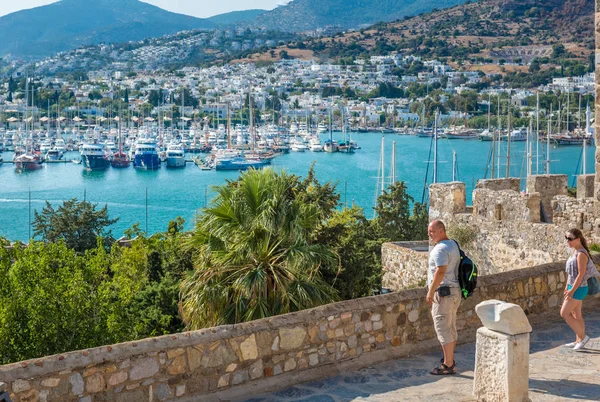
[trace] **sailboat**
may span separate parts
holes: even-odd
[[[43,160],[41,153],[33,151],[33,139],[30,131],[29,130],[28,119],[26,118],[25,120],[27,135],[29,137],[29,141],[24,151],[16,151],[13,160],[16,170],[20,171],[27,170],[35,170],[41,168]],[[28,108],[29,104],[29,100],[28,98],[29,92],[29,88],[28,86],[29,80],[27,77],[26,100],[26,104]],[[32,126],[33,124],[33,117],[32,119]],[[33,87],[32,92],[33,94]],[[33,98],[32,103],[33,105]]]
[[[338,152],[338,143],[333,141],[333,125],[331,109],[330,110],[330,114],[329,135],[329,139],[325,141],[324,145],[323,146],[323,150],[328,153]]]
[[[128,155],[123,150],[123,142],[121,134],[121,119],[119,116],[119,148],[118,152],[114,153],[110,163],[113,168],[125,168],[129,167],[130,163],[130,159]]]

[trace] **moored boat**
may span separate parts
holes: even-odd
[[[21,171],[24,170],[34,170],[38,169],[42,167],[43,158],[39,152],[24,152],[26,153],[15,154],[13,161],[16,169]]]
[[[185,154],[183,148],[180,144],[170,144],[167,149],[166,154],[166,163],[168,168],[181,168],[186,166]]]
[[[119,152],[114,153],[110,162],[112,167],[115,168],[125,168],[129,167],[130,163],[130,159],[128,155],[124,152],[119,151]]]
[[[233,157],[235,158],[218,159],[216,160],[215,167],[216,170],[246,170],[251,168],[258,169],[263,167],[269,164],[265,161],[253,160],[248,160],[243,157]]]
[[[142,169],[147,170],[152,170],[159,169],[161,163],[159,158],[157,146],[155,141],[151,139],[147,138],[140,138],[135,145],[135,149],[133,163],[134,168]]]
[[[102,144],[83,144],[80,151],[82,164],[86,170],[103,170],[107,169],[110,165],[110,160]]]

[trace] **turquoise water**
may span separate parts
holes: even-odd
[[[110,216],[120,218],[112,228],[114,237],[120,237],[125,229],[138,222],[144,231],[147,221],[149,233],[166,230],[168,221],[182,215],[188,229],[192,227],[195,214],[214,194],[210,186],[222,184],[227,179],[235,179],[239,172],[203,171],[189,163],[185,169],[173,170],[142,171],[131,168],[122,170],[112,169],[102,172],[85,172],[80,165],[70,163],[48,164],[38,171],[16,173],[12,164],[6,163],[0,166],[0,235],[10,239],[26,241],[29,236],[29,214],[42,208],[47,200],[54,205],[71,198],[83,199],[108,206]],[[352,155],[317,153],[290,153],[274,159],[271,166],[304,176],[314,160],[318,180],[337,182],[342,204],[355,204],[364,208],[367,216],[371,218],[375,198],[382,134],[358,133],[352,135],[362,148]],[[386,149],[385,162],[386,176],[390,170],[392,140],[396,142],[396,178],[406,182],[409,192],[417,201],[421,201],[431,139],[385,134]],[[452,140],[442,139],[439,143],[439,182],[452,181],[452,151],[457,152],[458,168],[458,179],[466,183],[469,196],[476,180],[483,177],[491,143],[474,140]],[[552,172],[568,174],[570,186],[582,153],[579,147],[551,148]],[[523,155],[524,143],[512,144],[511,160],[511,176],[524,178],[526,171]],[[587,154],[587,173],[593,172],[595,148],[589,146]],[[4,160],[12,160],[12,153],[3,153]],[[78,153],[69,153],[67,159],[78,158]],[[148,195],[146,216],[146,191]]]

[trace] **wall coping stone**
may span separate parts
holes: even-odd
[[[413,241],[391,242],[387,242],[382,244],[382,248],[391,248],[397,250],[404,250],[408,249],[417,252],[429,252],[429,240],[423,240],[421,241]],[[427,250],[422,250],[425,248]]]
[[[372,310],[378,307],[387,306],[424,299],[426,295],[426,288],[415,288],[387,294],[344,301],[317,307],[312,309],[287,314],[235,325],[228,325],[134,341],[119,344],[69,352],[0,366],[0,376],[3,382],[11,382],[19,379],[40,377],[61,371],[78,369],[97,364],[112,362],[152,352],[188,347],[202,343],[207,343],[291,326],[306,326],[306,322],[314,322],[344,312],[351,311]],[[564,271],[565,262],[562,261],[480,277],[478,287],[500,285],[534,276]],[[403,353],[411,353],[411,348],[415,347],[415,343],[401,345],[393,355],[399,356]],[[472,339],[476,329],[471,327],[464,335],[464,340]],[[593,259],[596,264],[600,263],[600,254],[593,254]],[[438,341],[434,339],[423,342],[431,347]],[[384,354],[391,352],[387,349],[380,351]]]

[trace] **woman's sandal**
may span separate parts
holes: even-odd
[[[439,367],[434,368],[430,373],[430,374],[435,375],[451,375],[456,374],[455,364],[451,365],[453,366],[448,366],[442,363]]]

